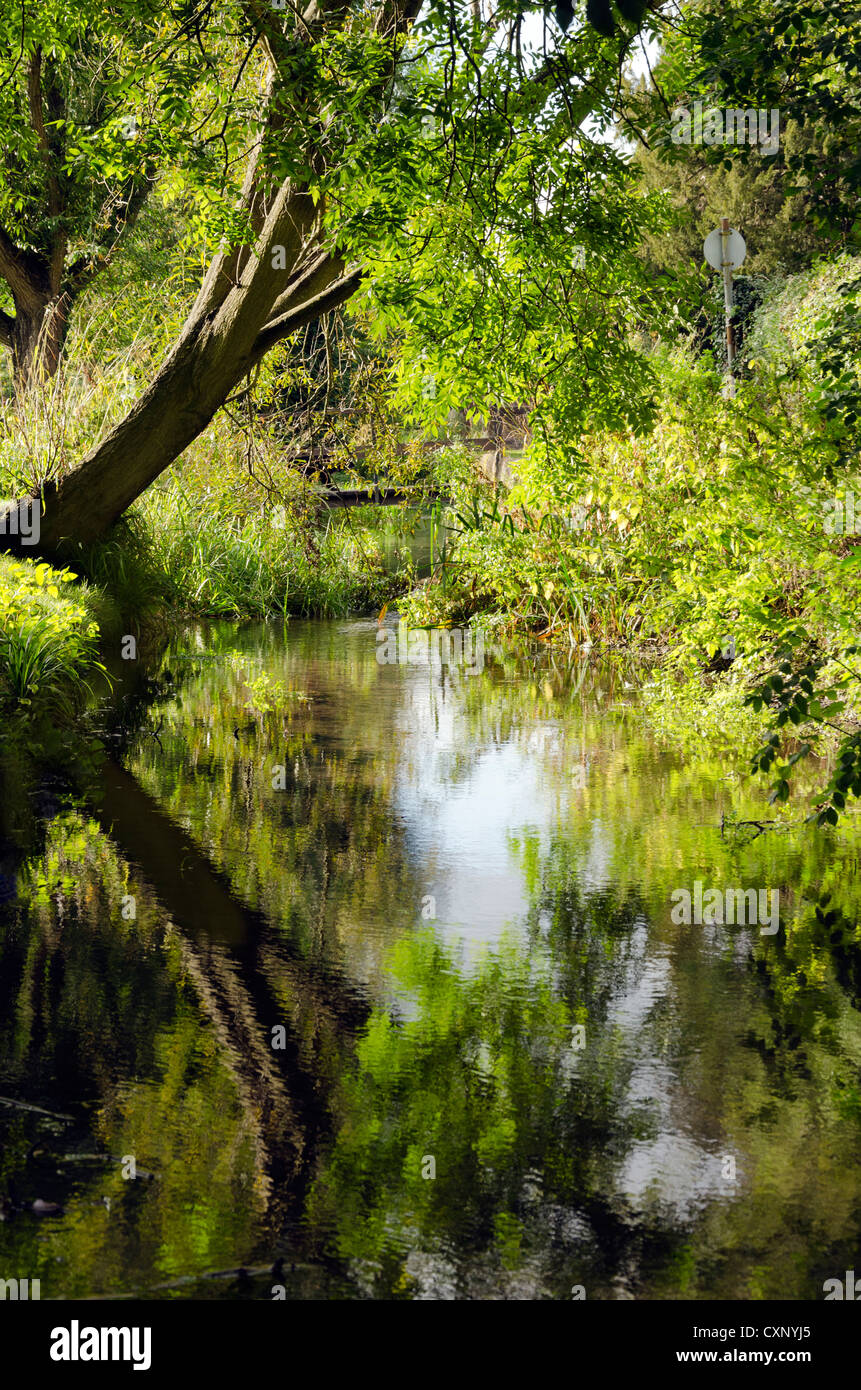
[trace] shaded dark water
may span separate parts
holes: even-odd
[[[802,827],[750,837],[720,832],[721,815],[762,814],[762,787],[748,787],[724,753],[704,748],[686,758],[650,738],[621,673],[490,648],[467,665],[380,664],[375,622],[296,622],[287,628],[188,630],[113,740],[116,756],[74,796],[6,774],[0,913],[0,1277],[40,1278],[43,1298],[119,1294],[269,1299],[279,1283],[288,1297],[491,1297],[594,1298],[822,1298],[823,1281],[854,1267],[860,1222],[861,1032],[856,838]],[[672,893],[695,883],[777,889],[781,929],[674,923]],[[815,897],[830,891],[832,916],[816,915]],[[242,1282],[223,1272],[241,1265],[258,1271]],[[36,1199],[60,1205],[53,1216],[33,1213]]]

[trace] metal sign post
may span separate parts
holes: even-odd
[[[724,292],[728,370],[731,375],[734,361],[734,340],[732,318],[732,313],[734,301],[733,295],[732,264],[728,257],[728,246],[730,231],[728,218],[721,218],[722,269]]]
[[[734,394],[733,368],[735,357],[735,344],[732,317],[734,301],[732,271],[743,263],[746,253],[746,245],[744,239],[738,231],[730,228],[729,218],[723,217],[719,228],[710,233],[704,243],[705,260],[715,269],[721,271],[723,280],[726,329],[727,359],[727,394]]]

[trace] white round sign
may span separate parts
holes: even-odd
[[[745,258],[746,252],[746,244],[743,237],[738,231],[731,229],[726,236],[726,253],[723,247],[723,233],[718,229],[711,232],[707,237],[704,243],[704,255],[707,263],[717,270],[722,269],[725,264],[734,269],[741,265]]]

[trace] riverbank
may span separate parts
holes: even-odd
[[[49,565],[41,560],[0,555],[0,704],[21,711],[38,705],[43,712],[71,717],[85,698],[93,678],[102,674],[130,636],[137,646],[187,618],[226,618],[244,621],[302,616],[331,617],[378,610],[414,583],[416,573],[409,552],[409,518],[379,520],[363,512],[315,526],[288,525],[275,507],[244,516],[192,506],[179,488],[163,490],[157,501],[135,512],[105,542],[75,555],[76,569]]]
[[[861,794],[861,676],[857,661],[861,512],[857,463],[861,431],[861,397],[855,341],[861,260],[843,255],[795,275],[758,284],[759,306],[746,323],[742,352],[731,395],[719,360],[692,342],[646,348],[652,376],[654,416],[647,430],[593,432],[566,461],[538,441],[519,463],[519,479],[510,492],[488,499],[475,489],[460,488],[449,562],[440,581],[411,596],[403,610],[407,622],[446,625],[490,618],[549,644],[596,652],[621,648],[661,653],[665,672],[651,702],[659,720],[677,722],[683,705],[697,724],[733,719],[742,747],[759,731],[753,751],[777,801],[787,800],[804,759],[836,754],[814,812],[832,824],[843,812],[847,796]]]
[[[787,800],[803,759],[825,758],[826,780],[813,810],[830,821],[844,811],[846,796],[861,791],[861,675],[856,671],[858,548],[854,472],[861,409],[857,381],[840,347],[857,311],[853,297],[861,261],[845,255],[798,275],[758,285],[760,305],[748,320],[734,393],[728,396],[719,361],[691,341],[643,348],[652,375],[654,416],[647,430],[595,432],[580,439],[576,456],[564,464],[536,439],[518,462],[518,479],[510,491],[493,490],[462,450],[422,459],[428,486],[443,484],[452,499],[423,579],[411,555],[416,514],[394,509],[325,513],[312,480],[284,468],[276,440],[263,440],[259,475],[249,470],[243,438],[222,421],[143,496],[112,536],[79,558],[90,585],[80,590],[62,580],[69,604],[10,607],[10,631],[0,655],[9,668],[4,688],[26,701],[66,679],[83,690],[93,653],[93,596],[122,615],[126,633],[167,614],[243,620],[370,613],[395,605],[408,626],[452,628],[472,623],[576,652],[632,651],[663,668],[646,686],[644,707],[659,727],[698,734],[730,727],[740,759],[756,758],[777,801]],[[37,566],[46,593],[62,582]],[[39,583],[20,584],[24,596]]]

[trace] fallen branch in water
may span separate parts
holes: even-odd
[[[73,1121],[75,1117],[68,1115],[50,1111],[34,1105],[8,1098],[0,1097],[0,1104],[27,1111],[45,1115],[52,1118],[69,1122]]]
[[[768,820],[745,819],[737,821],[726,820],[726,814],[722,812],[720,829],[722,838],[726,829],[737,830],[747,827],[755,827],[755,834],[750,838],[754,838],[768,829],[777,826],[788,828],[791,823],[781,822],[774,819]]]

